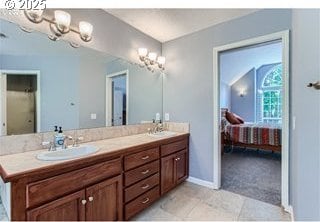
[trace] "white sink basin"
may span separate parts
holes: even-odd
[[[100,149],[93,146],[88,146],[84,145],[84,146],[75,147],[57,150],[58,151],[48,151],[40,153],[37,155],[37,159],[42,160],[48,161],[61,160],[73,159],[74,158],[85,156],[92,154],[98,151]]]
[[[148,134],[150,133],[146,134],[151,137],[155,137],[157,138],[166,137],[174,136],[178,133],[175,132],[169,131],[162,131],[160,132],[154,133]]]

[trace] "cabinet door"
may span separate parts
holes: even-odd
[[[162,157],[161,160],[161,194],[163,194],[167,192],[173,188],[175,186],[176,182],[176,177],[175,158],[175,154],[173,154],[166,157]]]
[[[184,150],[176,154],[175,162],[176,166],[176,183],[178,184],[184,181],[188,176],[188,157],[187,150]]]
[[[27,220],[30,221],[76,221],[85,220],[85,190],[80,191],[66,196],[51,202],[43,205],[37,208],[27,211]]]
[[[87,202],[86,207],[86,221],[103,221],[122,220],[122,178],[120,174],[119,176],[109,179],[97,184],[87,188],[86,191]]]

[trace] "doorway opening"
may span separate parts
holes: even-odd
[[[126,70],[124,71],[107,75],[106,80],[106,126],[113,126],[128,125],[128,71]]]
[[[35,133],[40,131],[40,84],[39,79],[40,73],[37,71],[20,71],[2,70],[0,76],[0,110],[1,130],[0,135],[14,135]]]
[[[214,173],[214,189],[222,188],[233,192],[269,203],[283,206],[286,211],[290,210],[288,202],[289,186],[288,182],[289,172],[289,75],[289,35],[288,30],[215,48],[213,53],[214,61]]]

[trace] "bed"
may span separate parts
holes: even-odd
[[[281,135],[282,131],[281,128],[281,124],[275,124],[253,123],[245,123],[233,125],[228,122],[224,123],[226,124],[221,124],[222,145],[236,146],[245,148],[249,147],[254,148],[274,151],[281,152]],[[222,116],[223,121],[224,116]]]

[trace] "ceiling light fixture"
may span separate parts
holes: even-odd
[[[159,69],[163,71],[165,68],[164,69],[165,61],[165,57],[163,56],[157,56],[157,53],[153,52],[148,52],[148,49],[146,48],[139,48],[138,51],[139,58],[142,63],[143,61],[143,66],[147,67],[147,69],[153,72],[154,72],[155,68],[155,66],[158,66]]]
[[[82,41],[87,42],[91,41],[92,39],[93,26],[88,22],[84,21],[79,22],[79,26],[78,29],[71,27],[71,15],[68,13],[64,11],[60,10],[55,10],[54,13],[54,18],[50,18],[43,16],[43,10],[25,10],[24,13],[27,19],[32,22],[37,24],[42,22],[44,21],[48,23],[49,23],[50,29],[52,33],[52,34],[48,35],[49,39],[55,41],[60,40],[58,39],[62,37],[66,34],[70,32],[70,31],[75,33],[78,34]],[[71,46],[74,47],[79,44],[72,43]]]

